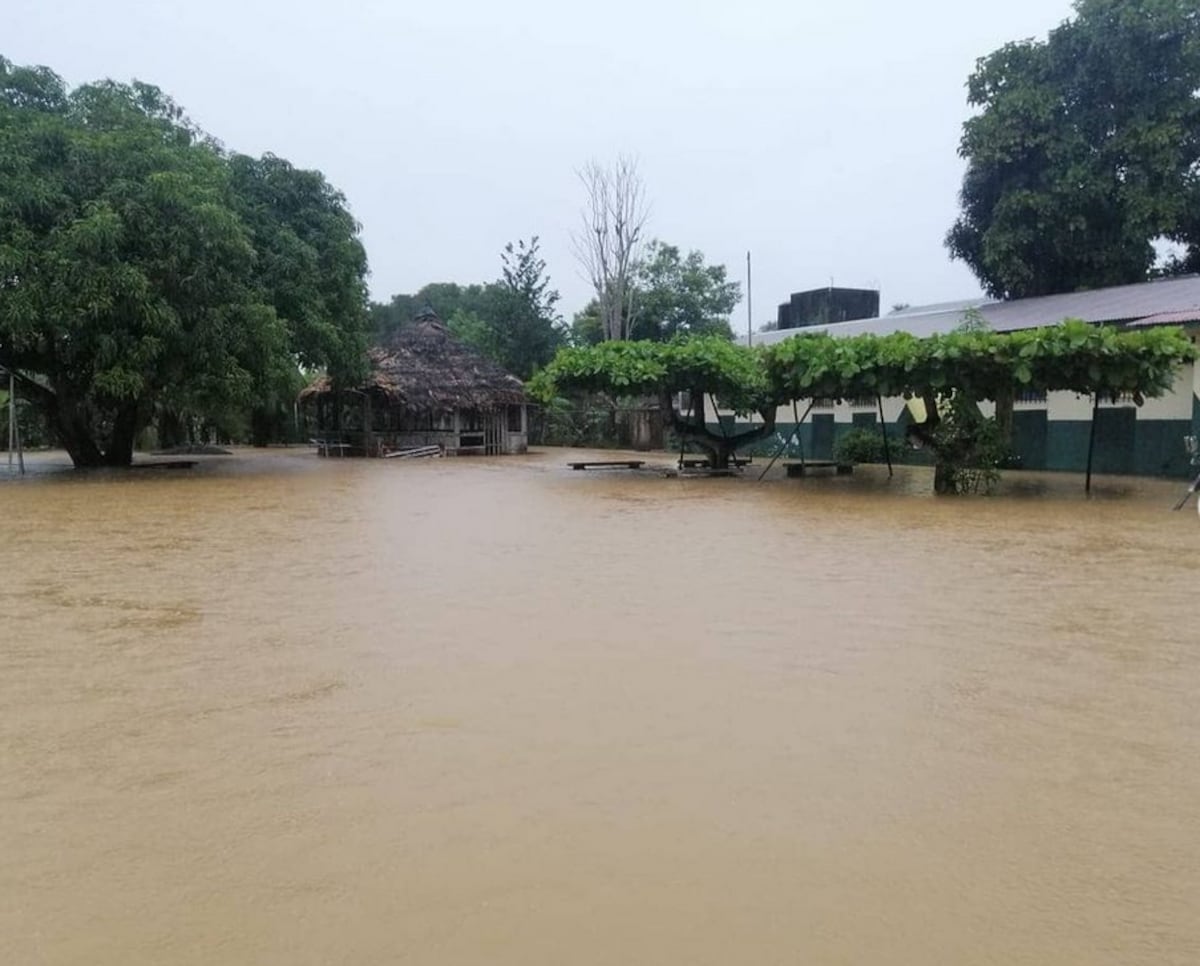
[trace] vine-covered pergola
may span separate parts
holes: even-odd
[[[533,396],[547,401],[562,392],[604,393],[614,397],[647,396],[658,399],[666,423],[684,440],[705,453],[714,469],[725,469],[738,449],[774,434],[778,399],[770,386],[760,350],[751,350],[715,336],[659,342],[641,341],[610,341],[591,346],[562,349],[548,367],[535,375],[526,387]],[[739,415],[758,414],[763,421],[750,430],[713,432],[707,425],[706,400],[711,404],[719,423],[718,406]],[[686,408],[678,405],[681,394],[687,397]]]
[[[935,465],[935,490],[950,493],[959,489],[955,460],[940,427],[956,407],[974,407],[982,400],[995,401],[995,425],[1006,435],[1010,430],[1013,399],[1020,390],[1070,391],[1100,399],[1130,395],[1137,404],[1170,391],[1179,367],[1196,358],[1196,350],[1181,329],[1170,327],[1129,330],[1069,320],[1058,325],[1003,333],[986,330],[962,330],[921,338],[905,333],[838,338],[827,334],[798,335],[767,347],[746,348],[712,336],[666,343],[616,342],[564,350],[531,382],[531,391],[544,398],[571,391],[604,392],[615,396],[654,395],[660,399],[665,416],[679,435],[709,455],[714,467],[725,467],[739,448],[774,433],[776,408],[802,399],[900,396],[923,399],[927,419],[910,430],[931,450]],[[704,399],[739,414],[759,413],[763,423],[741,433],[715,433],[706,426]],[[680,392],[694,402],[690,412],[681,413],[674,403]]]
[[[1136,404],[1170,391],[1179,368],[1197,354],[1183,330],[1169,327],[1128,330],[1069,320],[1058,325],[1000,333],[987,330],[957,331],[920,338],[904,333],[837,338],[826,334],[803,335],[772,345],[763,356],[771,388],[782,398],[897,396],[922,399],[927,418],[910,431],[932,451],[935,463],[935,490],[949,493],[958,489],[954,462],[946,451],[948,440],[939,431],[945,416],[957,407],[976,406],[983,399],[995,402],[995,422],[1004,439],[1011,435],[1013,400],[1020,391],[1070,391],[1100,399],[1130,395]]]

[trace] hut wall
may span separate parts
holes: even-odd
[[[507,407],[505,415],[505,441],[504,452],[508,454],[519,454],[526,453],[528,449],[528,414],[526,405]]]

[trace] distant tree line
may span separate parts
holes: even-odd
[[[383,341],[408,323],[428,304],[456,335],[524,380],[551,361],[559,349],[571,345],[591,345],[605,340],[600,303],[594,298],[567,326],[556,308],[561,296],[552,288],[536,235],[527,242],[510,243],[501,254],[501,277],[492,282],[463,285],[449,282],[427,284],[412,294],[396,294],[386,303],[372,303],[369,310],[376,339]],[[681,335],[717,335],[731,340],[729,317],[741,298],[740,283],[727,281],[725,266],[707,265],[700,250],[683,255],[678,248],[655,239],[631,268],[626,302],[634,313],[628,325],[622,324],[630,340],[666,341]]]

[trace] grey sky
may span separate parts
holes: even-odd
[[[774,317],[775,305],[796,290],[830,283],[881,287],[884,305],[971,296],[980,290],[966,267],[949,261],[941,241],[955,214],[961,166],[955,152],[966,109],[963,84],[977,57],[1010,40],[1043,34],[1070,14],[1070,0],[908,0],[669,2],[615,0],[591,6],[559,0],[394,0],[169,3],[165,0],[7,0],[0,52],[17,63],[46,63],[73,84],[106,76],[147,80],[170,92],[200,125],[240,152],[278,154],[301,166],[319,168],[345,193],[362,225],[377,300],[434,281],[481,282],[499,275],[498,253],[506,241],[538,233],[567,317],[589,298],[569,246],[583,196],[574,172],[586,159],[637,155],[652,204],[651,234],[685,248],[697,248],[741,279],[746,249],[753,250],[755,324]]]

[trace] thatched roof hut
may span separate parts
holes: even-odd
[[[369,349],[370,373],[364,385],[357,387],[359,392],[378,392],[391,405],[421,413],[445,413],[463,410],[489,411],[510,405],[522,405],[527,401],[521,381],[454,336],[432,309],[425,309],[409,326],[402,328],[386,343]],[[331,387],[328,377],[321,376],[301,392],[301,400],[329,392]]]
[[[527,438],[526,395],[521,381],[451,334],[437,314],[429,306],[408,325],[398,331],[390,340],[369,350],[370,374],[361,386],[335,391],[328,377],[320,376],[300,393],[300,402],[315,404],[320,446],[336,436],[337,445],[354,452],[373,453],[413,446],[435,445],[447,452],[524,452]],[[351,399],[361,400],[361,405],[347,405]]]

